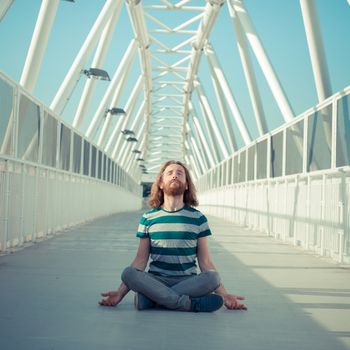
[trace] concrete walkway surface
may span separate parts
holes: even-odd
[[[98,350],[164,350],[186,349],[245,350],[261,349],[282,350],[337,350],[350,349],[350,268],[316,257],[297,248],[215,218],[210,217],[209,222],[213,232],[210,242],[211,255],[226,287],[230,292],[247,297],[248,311],[231,311],[223,308],[214,313],[192,313],[161,310],[136,311],[133,306],[133,292],[129,294],[119,306],[114,308],[99,307],[100,292],[115,289],[120,283],[120,273],[133,259],[138,243],[135,233],[141,212],[118,214],[83,225],[27,247],[12,254],[0,256],[0,349],[5,350]]]

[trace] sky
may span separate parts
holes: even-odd
[[[245,5],[261,41],[274,68],[296,116],[318,103],[299,2],[298,0],[244,0]],[[102,0],[76,0],[75,3],[60,1],[57,14],[43,61],[39,78],[33,94],[46,105],[50,104],[86,37],[104,3]],[[346,0],[316,0],[316,4],[324,43],[333,93],[340,91],[350,84],[350,6]],[[1,44],[0,63],[0,70],[18,83],[20,79],[41,1],[37,0],[16,0],[0,23],[0,40]],[[225,3],[210,35],[210,41],[214,48],[240,110],[253,138],[258,135],[238,52],[232,23]],[[103,67],[112,75],[116,69],[133,35],[129,17],[124,5]],[[283,119],[256,60],[251,54],[269,128],[271,131],[283,123]],[[214,113],[218,111],[205,57],[203,56],[198,73],[213,107]],[[81,78],[63,114],[63,118],[67,123],[71,123],[76,109],[78,100],[85,83]],[[83,129],[86,128],[103,95],[108,83],[99,81]],[[138,59],[136,57],[121,100],[121,105],[125,104],[140,71]],[[164,14],[166,22],[175,25],[186,21],[174,13]],[[234,132],[237,138],[237,143],[242,147],[242,140],[236,127],[233,122]],[[144,4],[155,2],[150,0],[143,0]],[[206,3],[198,0],[197,3]]]

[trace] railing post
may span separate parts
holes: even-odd
[[[326,176],[324,173],[322,176],[322,185],[321,204],[320,202],[321,210],[321,221],[322,223],[324,222],[325,212],[325,196],[326,180]],[[322,226],[320,228],[321,238],[320,236],[321,242],[320,241],[321,248],[321,255],[324,256],[325,254],[325,232],[324,225],[322,224]]]
[[[310,246],[310,201],[311,183],[311,179],[309,174],[307,177],[307,190],[306,209],[306,216],[307,220],[306,233],[306,239],[305,248],[308,250]]]
[[[1,238],[1,250],[6,252],[7,248],[8,230],[8,225],[9,217],[8,219],[9,207],[10,186],[10,179],[8,169],[8,160],[5,160],[3,164],[4,164],[4,169],[5,179],[4,184],[5,182],[4,195],[4,230],[3,235]]]
[[[10,154],[13,154],[14,157],[17,158],[18,148],[18,130],[19,110],[20,96],[18,87],[17,85],[14,89],[13,100],[13,113],[12,111],[13,117],[13,134],[12,143],[11,147],[12,147]]]
[[[293,223],[291,226],[292,230],[293,240],[295,246],[296,246],[298,242],[297,237],[295,226],[295,215],[291,218],[291,219]],[[297,175],[295,176],[294,189],[294,193],[298,193],[297,189],[299,188],[299,175]],[[295,196],[294,200],[296,201],[297,199]],[[293,214],[295,214],[295,213],[293,209]]]
[[[35,166],[34,169],[34,179],[35,183],[34,190],[34,199],[33,197],[34,203],[34,211],[33,226],[33,230],[35,238],[37,238],[38,233],[37,231],[38,223],[37,225],[38,217],[38,211],[39,205],[38,207],[39,197],[38,190],[39,192],[38,179],[38,175],[39,171],[37,166]],[[34,241],[34,236],[33,239]]]
[[[332,107],[332,134],[331,153],[331,169],[335,169],[337,166],[336,156],[337,154],[337,135],[338,115],[337,116],[338,108],[338,103],[339,99],[337,99],[333,98]]]
[[[283,221],[284,239],[284,241],[288,240],[289,236],[289,222],[287,212],[288,200],[287,196],[288,192],[288,181],[286,178],[284,181],[284,211],[283,216],[285,216],[285,218]]]
[[[19,245],[23,244],[24,240],[24,216],[25,196],[25,179],[26,167],[24,163],[20,163],[21,173],[21,196],[20,205],[21,205],[20,209],[20,213],[19,222],[20,220],[19,227]]]
[[[343,262],[344,241],[345,237],[344,236],[345,229],[344,216],[344,203],[341,201],[340,200],[338,204],[339,222],[340,228],[338,233],[339,237],[339,248],[338,262],[341,263]]]

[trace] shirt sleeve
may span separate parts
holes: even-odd
[[[209,236],[212,234],[210,229],[209,226],[207,218],[203,215],[199,218],[199,231],[198,238],[205,237],[205,236]]]
[[[143,238],[149,238],[148,228],[147,221],[148,221],[145,215],[145,214],[141,217],[138,228],[136,235],[136,237]]]

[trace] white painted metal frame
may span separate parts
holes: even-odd
[[[84,66],[92,52],[93,52],[104,29],[109,22],[109,20],[112,15],[118,8],[120,1],[111,0],[107,0],[96,20],[85,41],[63,81],[59,89],[50,106],[50,108],[60,115],[67,103],[82,73]]]
[[[169,127],[173,126],[177,118],[181,117],[181,133],[172,133],[172,137],[178,141],[172,143],[171,148],[177,148],[173,153],[179,160],[184,160],[187,152],[184,144],[191,93],[193,89],[193,84],[202,52],[201,51],[214,24],[224,0],[207,1],[206,6],[187,6],[191,1],[181,1],[174,4],[164,1],[159,5],[145,5],[143,9],[146,19],[154,29],[150,29],[151,51],[152,61],[159,63],[158,67],[153,67],[152,74],[153,87],[152,104],[152,127],[147,127],[146,163],[153,172],[157,168],[152,159],[158,159],[158,167],[169,155],[169,138],[158,139],[157,143],[150,141],[160,135]],[[179,13],[186,13],[186,20],[172,28],[156,16],[163,10]],[[179,38],[179,44],[169,48],[162,38],[168,35]],[[157,156],[158,150],[162,150],[166,155]],[[198,30],[191,29],[198,22]],[[200,173],[198,167],[195,171],[196,175]],[[191,11],[195,13],[192,18],[190,14]],[[159,33],[164,36],[160,39]],[[192,154],[187,160],[191,159]]]
[[[26,242],[33,241],[43,237],[48,237],[57,232],[80,223],[102,216],[121,211],[134,210],[141,207],[140,186],[128,175],[119,168],[119,172],[112,177],[110,169],[109,177],[102,163],[100,168],[101,178],[93,177],[91,173],[84,175],[82,171],[83,166],[84,148],[80,149],[80,171],[73,172],[74,135],[81,137],[81,145],[88,141],[78,131],[71,128],[66,124],[54,113],[32,96],[22,87],[0,73],[1,79],[13,88],[12,111],[8,126],[12,128],[12,144],[9,155],[2,153],[0,157],[0,178],[1,182],[0,199],[4,210],[0,211],[0,220],[3,224],[0,231],[0,251],[2,252],[22,245]],[[38,155],[37,162],[19,159],[18,149],[19,137],[18,121],[20,117],[19,102],[22,95],[26,97],[31,103],[39,109],[40,126],[37,130],[39,134]],[[44,131],[44,119],[49,116],[57,121],[56,129],[57,141],[55,148],[55,161],[52,167],[43,164],[43,148]],[[59,161],[61,145],[60,134],[61,126],[70,129],[71,137],[71,142],[69,154],[69,165],[66,171],[61,169]],[[92,163],[90,154],[89,161],[89,169]],[[116,169],[116,164],[109,163]],[[89,150],[94,145],[89,144]],[[98,165],[96,160],[96,170]],[[97,149],[98,153],[102,150]]]
[[[41,64],[55,17],[58,8],[59,0],[43,0],[41,6],[32,38],[20,81],[20,84],[30,92],[33,92],[34,90],[39,73]]]
[[[110,122],[110,116],[108,113],[106,116],[106,111],[109,107],[111,108],[116,106],[119,100],[121,92],[126,80],[128,70],[129,70],[137,50],[137,45],[136,40],[132,40],[129,45],[120,64],[117,69],[105,93],[103,98],[92,119],[86,132],[86,137],[93,138],[99,123],[104,120],[104,116],[107,119],[104,121],[102,130],[99,137],[98,144],[102,145],[105,141],[107,128]]]
[[[212,69],[214,79],[217,83],[216,85],[220,86],[223,92],[231,111],[233,115],[243,140],[246,145],[251,142],[251,138],[242,117],[239,109],[233,97],[233,95],[221,68],[220,67],[217,59],[212,47],[209,45],[207,45],[204,51],[208,58],[209,64]],[[230,132],[229,134],[229,138],[233,138]],[[228,125],[228,121],[226,121],[224,125]],[[232,129],[227,127],[229,131]]]
[[[197,80],[195,84],[195,88],[199,98],[201,107],[204,111],[204,116],[207,117],[208,123],[207,129],[213,132],[212,141],[214,148],[215,148],[217,144],[220,148],[220,153],[218,152],[218,159],[224,159],[228,158],[229,154],[225,143],[222,135],[211,107],[208,99],[204,91],[204,89],[200,82]]]
[[[114,148],[113,149],[111,155],[112,159],[116,159],[118,150],[120,149],[120,143],[124,140],[123,135],[121,132],[126,129],[129,122],[132,117],[133,112],[136,106],[136,102],[138,99],[142,91],[143,77],[140,75],[136,83],[126,104],[125,110],[126,114],[123,118],[118,121],[112,134],[110,137],[106,147],[106,151],[108,154],[110,146]],[[147,108],[147,106],[144,107]],[[114,142],[114,146],[113,145]]]
[[[266,233],[275,237],[303,247],[323,256],[328,256],[340,262],[350,263],[350,252],[348,247],[350,227],[347,217],[349,210],[349,204],[348,197],[350,193],[349,181],[350,175],[350,166],[337,167],[336,158],[337,134],[337,105],[340,99],[350,95],[350,86],[342,91],[328,98],[317,106],[308,110],[289,123],[275,130],[269,135],[259,138],[257,142],[240,150],[233,155],[232,159],[248,153],[249,147],[255,147],[259,141],[267,140],[266,168],[267,173],[265,178],[258,180],[255,167],[253,180],[248,180],[247,174],[248,163],[245,164],[245,179],[236,180],[232,177],[225,181],[227,162],[223,162],[207,173],[198,180],[197,187],[200,191],[201,209],[209,214],[218,216]],[[309,119],[315,112],[319,112],[332,105],[332,133],[331,156],[329,169],[310,171],[308,167],[309,148],[308,131]],[[286,133],[289,128],[302,121],[304,125],[303,164],[301,172],[293,175],[286,175]],[[282,152],[283,152],[281,176],[273,177],[270,171],[271,167],[271,137],[282,132],[283,134]],[[293,222],[293,230],[290,229],[290,222]],[[257,166],[256,152],[254,162]],[[300,192],[300,197],[293,196]],[[215,182],[211,174],[215,174]],[[291,204],[296,207],[291,209]]]
[[[228,6],[230,17],[231,17],[236,35],[237,45],[242,64],[243,69],[253,109],[259,134],[261,136],[267,132],[267,128],[265,116],[262,102],[260,96],[249,52],[246,38],[244,34],[244,30],[236,13],[233,7],[232,7],[229,2]]]
[[[110,44],[115,27],[120,15],[122,2],[120,0],[117,6],[104,29],[100,38],[93,61],[92,60],[91,66],[94,68],[102,68],[105,57]],[[96,83],[96,79],[87,79],[85,85],[83,92],[78,105],[76,113],[74,117],[73,123],[73,127],[80,128],[81,125],[86,116],[86,112],[87,112],[90,101],[93,94]]]
[[[118,119],[116,124],[110,136],[109,137],[104,149],[106,153],[110,153],[111,151],[113,142],[115,142],[116,138],[118,138],[121,131],[126,122],[125,118],[130,118],[130,112],[132,104],[132,101],[137,98],[136,97],[137,93],[139,93],[141,88],[142,79],[140,76],[137,81],[136,85],[126,105],[125,112],[127,113],[123,117]]]
[[[293,111],[280,83],[271,63],[266,53],[255,29],[242,0],[228,0],[228,4],[237,15],[253,51],[264,74],[267,82],[285,121],[291,121],[294,117]]]
[[[8,10],[9,10],[14,1],[15,0],[2,0],[0,3],[0,22],[6,14]]]
[[[199,134],[196,128],[193,123],[194,122],[190,123],[190,118],[189,121],[187,128],[187,133],[188,137],[192,139],[196,146],[198,153],[199,151],[199,156],[202,160],[205,171],[208,171],[210,167],[209,163],[208,158],[205,153],[205,148],[201,141]]]
[[[331,85],[325,53],[316,7],[314,0],[300,0],[300,5],[302,13],[306,35],[314,77],[318,99],[320,103],[332,94]]]

